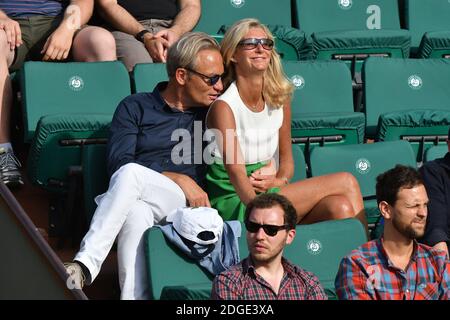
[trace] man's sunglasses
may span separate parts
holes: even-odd
[[[274,41],[270,39],[266,38],[261,39],[255,38],[247,38],[249,39],[244,39],[239,42],[238,45],[242,47],[245,50],[251,50],[256,48],[258,44],[261,44],[264,49],[267,50],[272,50],[272,49],[274,45]]]
[[[245,224],[247,231],[251,233],[257,233],[261,227],[262,229],[263,227],[264,232],[269,236],[273,237],[277,235],[278,231],[282,230],[286,230],[288,227],[287,225],[283,225],[279,226],[278,225],[260,224],[250,221],[246,221]]]
[[[189,68],[187,68],[185,67],[186,70],[203,78],[203,79],[209,86],[213,86],[222,78],[223,74],[222,75],[218,75],[208,76],[206,75]]]

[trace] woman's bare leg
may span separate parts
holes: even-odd
[[[358,218],[367,229],[367,225],[362,197],[358,183],[354,176],[349,173],[342,173],[337,173],[311,178],[293,183],[281,188],[280,194],[286,196],[293,204],[297,211],[298,218],[298,222],[307,223],[311,223],[320,221],[353,217]]]

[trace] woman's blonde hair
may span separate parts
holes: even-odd
[[[285,103],[289,101],[292,95],[293,89],[293,85],[286,76],[283,71],[279,54],[274,50],[272,50],[269,66],[264,75],[263,97],[267,104],[273,107],[278,108],[282,107]],[[235,22],[225,34],[221,44],[221,52],[223,57],[225,68],[225,75],[223,79],[224,88],[227,88],[236,78],[233,61],[231,60],[240,42],[251,28],[261,28],[266,34],[269,39],[274,40],[274,37],[268,28],[255,19],[249,18]]]

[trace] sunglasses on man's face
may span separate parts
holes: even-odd
[[[208,76],[192,69],[184,67],[186,68],[183,68],[190,72],[201,77],[209,86],[213,86],[222,78],[223,74],[222,75],[218,75]]]
[[[258,45],[259,44],[266,50],[272,50],[272,49],[274,45],[274,41],[270,39],[266,38],[259,39],[257,38],[247,38],[249,39],[244,39],[239,42],[238,44],[245,50],[250,50],[255,49]]]
[[[247,231],[251,233],[257,233],[261,227],[262,229],[263,227],[264,232],[269,236],[273,237],[277,235],[278,231],[282,230],[286,230],[288,226],[287,225],[283,225],[279,226],[278,225],[260,224],[250,221],[246,221],[245,224]]]

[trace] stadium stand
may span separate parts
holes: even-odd
[[[430,0],[426,1],[420,0],[405,0],[405,22],[406,28],[411,32],[411,55],[420,58],[450,58],[450,2],[447,0]]]
[[[244,18],[255,18],[266,24],[273,34],[275,38],[275,48],[283,60],[299,60],[301,56],[306,55],[305,37],[304,33],[292,27],[292,20],[291,0],[285,0],[277,1],[269,0],[202,0],[202,14],[199,22],[194,31],[205,32],[213,36],[220,42],[227,28],[237,21]]]
[[[21,79],[21,90],[23,98],[24,136],[25,142],[32,140],[27,162],[27,173],[31,182],[53,193],[55,198],[50,211],[50,219],[57,219],[53,223],[56,233],[66,233],[69,228],[72,233],[79,223],[78,215],[74,213],[81,191],[81,162],[84,145],[106,143],[109,125],[118,103],[131,92],[129,75],[123,64],[119,62],[75,63],[58,63],[26,62],[22,70]],[[52,75],[43,82],[42,74]]]
[[[292,137],[293,143],[299,143],[304,151],[306,160],[308,163],[310,150],[319,145],[348,144],[363,143],[365,122],[364,113],[354,112],[351,75],[344,62],[336,61],[284,61],[283,65],[286,74],[295,87],[293,98],[291,105],[292,113]]]
[[[381,141],[390,141],[402,139],[407,140],[412,144],[418,162],[423,161],[423,155],[430,146],[445,143],[450,123],[450,92],[447,87],[450,80],[450,61],[446,59],[394,59],[368,58],[364,65],[363,72],[365,101],[366,127],[366,136]]]
[[[375,229],[380,216],[376,201],[376,192],[375,188],[376,182],[376,177],[380,174],[400,164],[416,167],[416,163],[414,154],[410,144],[405,141],[392,141],[388,142],[379,142],[367,144],[332,146],[325,148],[316,148],[312,151],[310,165],[311,173],[313,177],[338,172],[348,172],[354,175],[359,183],[364,201],[364,205],[369,226],[371,230]]]
[[[400,21],[397,1],[387,0],[361,0],[357,1],[345,0],[296,0],[294,8],[296,17],[295,26],[305,33],[314,59],[337,59],[346,61],[355,72],[359,72],[362,65],[361,61],[369,55],[388,57],[408,58],[409,54],[410,38],[409,31],[400,29]]]
[[[294,241],[285,248],[285,255],[289,260],[307,270],[316,274],[330,299],[335,299],[334,280],[341,259],[352,250],[367,241],[364,229],[361,223],[355,219],[347,219],[322,222],[310,225],[300,225],[296,227],[297,232]],[[145,239],[145,249],[150,292],[152,299],[174,299],[178,300],[193,299],[210,299],[212,277],[208,274],[193,260],[188,258],[169,242],[167,241],[159,228],[153,227],[146,232]],[[244,225],[242,225],[242,234],[239,240],[240,259],[245,258],[248,254]]]

